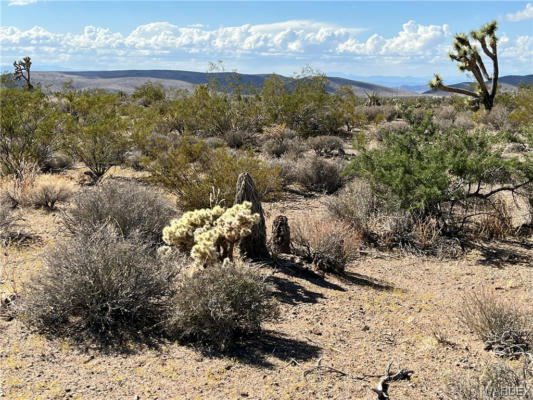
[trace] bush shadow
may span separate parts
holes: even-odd
[[[300,362],[308,361],[317,358],[320,354],[322,349],[317,345],[285,336],[277,332],[265,330],[258,335],[243,339],[237,344],[227,351],[221,352],[206,350],[201,350],[202,354],[207,357],[214,358],[228,357],[237,359],[241,363],[257,367],[271,369],[276,366],[273,362],[272,358],[285,362],[293,360]]]

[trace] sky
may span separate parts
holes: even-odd
[[[2,71],[11,70],[13,61],[30,55],[34,70],[85,70],[164,69],[208,71],[210,62],[222,61],[224,70],[246,73],[274,73],[292,75],[307,66],[332,76],[357,77],[384,76],[407,76],[422,80],[437,72],[455,82],[462,76],[447,55],[455,33],[472,31],[490,20],[498,20],[500,75],[533,74],[533,3],[525,1],[371,1],[311,2],[305,1],[237,2],[215,1],[154,1],[0,0],[0,67]]]

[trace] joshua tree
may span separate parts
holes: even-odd
[[[441,76],[436,73],[434,77],[429,83],[430,88],[434,90],[439,89],[448,92],[466,95],[474,98],[478,104],[482,103],[487,111],[492,109],[497,89],[498,77],[497,41],[498,39],[495,34],[497,27],[497,21],[492,21],[482,26],[480,30],[471,32],[469,37],[475,41],[472,44],[467,34],[461,33],[455,35],[453,45],[453,50],[449,53],[449,57],[454,61],[459,62],[458,69],[462,72],[468,71],[472,73],[476,80],[478,85],[477,90],[473,91],[464,89],[445,86]],[[493,62],[493,72],[492,77],[488,74],[476,43],[477,42],[485,54]],[[491,82],[490,89],[487,86],[485,80]]]
[[[18,81],[22,79],[26,82],[26,87],[31,90],[34,88],[30,81],[30,77],[31,57],[24,57],[22,60],[16,61],[15,60],[13,64],[15,69],[14,75],[14,79]],[[24,76],[24,70],[27,73]]]

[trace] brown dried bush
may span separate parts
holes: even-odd
[[[72,196],[74,189],[73,184],[67,180],[54,176],[46,174],[47,175],[40,175],[36,180],[33,187],[30,192],[28,202],[35,207],[43,207],[51,211],[56,209],[56,203],[66,201]]]
[[[520,309],[513,304],[498,297],[492,293],[485,290],[478,292],[473,292],[465,296],[459,316],[462,323],[484,341],[486,350],[491,350],[497,355],[503,357],[512,357],[533,350],[533,319],[531,315]]]
[[[294,252],[313,264],[318,269],[323,272],[342,273],[345,269],[346,265],[356,257],[358,247],[361,242],[359,234],[348,226],[340,221],[324,217],[318,218],[310,214],[307,214],[295,219],[291,222],[291,240]]]

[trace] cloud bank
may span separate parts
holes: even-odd
[[[533,5],[529,2],[524,9],[515,13],[510,13],[505,16],[508,21],[515,22],[531,19],[533,19]]]
[[[373,34],[362,40],[366,30],[307,20],[292,20],[278,23],[221,27],[216,29],[209,29],[200,25],[182,27],[166,22],[154,22],[139,26],[126,35],[103,27],[87,26],[79,33],[53,33],[38,25],[25,31],[13,26],[0,26],[0,46],[2,50],[2,65],[9,65],[14,60],[30,54],[36,65],[61,66],[76,69],[164,68],[205,70],[207,62],[221,59],[242,71],[242,65],[252,72],[274,72],[286,73],[288,69],[294,70],[308,64],[316,68],[345,73],[361,73],[362,69],[370,69],[376,74],[413,73],[442,65],[451,66],[447,57],[452,35],[447,25],[422,25],[410,20],[402,25],[398,33],[389,37]],[[503,36],[500,44],[502,57],[517,57],[520,62],[531,62],[533,55],[532,37],[522,36],[513,41]]]

